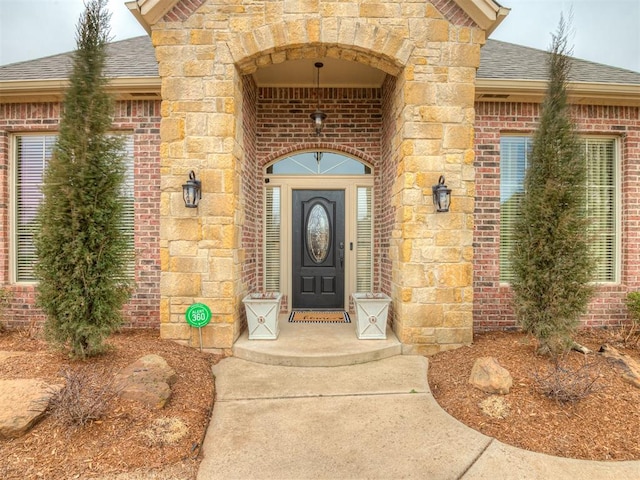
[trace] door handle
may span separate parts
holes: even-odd
[[[340,266],[343,267],[344,257],[344,242],[339,242],[339,252]]]

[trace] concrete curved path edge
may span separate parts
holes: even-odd
[[[446,413],[433,398],[427,382],[427,359],[419,356],[396,356],[387,359],[357,365],[337,367],[288,367],[258,364],[232,357],[224,360],[212,369],[216,378],[216,403],[203,447],[204,457],[198,472],[198,480],[221,479],[489,479],[572,479],[577,478],[631,480],[640,479],[640,462],[600,462],[561,458],[527,451],[501,443],[468,427]]]

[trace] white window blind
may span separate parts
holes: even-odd
[[[356,292],[371,292],[373,287],[372,282],[373,233],[372,216],[372,187],[357,187],[357,221],[356,244]]]
[[[616,165],[615,140],[610,138],[590,138],[583,138],[587,168],[587,181],[585,187],[587,191],[587,214],[590,221],[589,234],[592,253],[596,259],[596,271],[594,275],[594,282],[612,282],[616,280],[617,256],[617,234]],[[514,223],[519,213],[519,206],[524,190],[524,179],[532,140],[528,137],[518,136],[506,136],[501,138],[500,151],[500,280],[507,283],[513,279],[513,273],[510,262],[513,246]]]
[[[126,168],[124,179],[121,192],[123,196],[123,200],[122,229],[127,238],[127,241],[131,254],[130,260],[127,265],[125,272],[126,277],[132,279],[135,277],[135,233],[134,235],[135,223],[134,190],[135,186],[134,165],[134,144],[132,135],[125,135],[123,141],[123,148],[125,156]]]
[[[35,281],[33,267],[36,260],[36,254],[33,242],[39,206],[43,199],[42,188],[43,178],[47,163],[51,156],[57,137],[56,135],[21,135],[16,137],[15,162],[16,167],[15,184],[15,281],[19,282],[26,282]],[[127,234],[133,252],[134,219],[133,172],[133,136],[127,135],[124,142],[127,169],[123,193],[125,197],[125,206],[123,218],[123,228]],[[133,262],[127,270],[128,275],[133,275],[134,267]]]
[[[16,212],[15,249],[16,255],[15,266],[16,278],[18,282],[35,280],[33,273],[33,266],[36,260],[36,254],[33,242],[33,236],[35,232],[38,209],[43,197],[41,190],[45,167],[56,141],[56,135],[43,135],[41,136],[21,136],[16,138]]]
[[[281,240],[281,196],[280,187],[267,187],[265,207],[266,211],[265,218],[265,291],[272,292],[280,292]]]
[[[617,217],[616,184],[615,141],[610,139],[587,138],[585,142],[585,154],[587,161],[587,214],[590,220],[589,233],[591,252],[596,259],[596,281],[609,282],[616,280],[617,263],[616,259],[617,243],[616,222]]]
[[[527,137],[509,137],[501,137],[500,146],[500,277],[501,282],[510,282],[513,278],[513,273],[511,269],[510,262],[513,246],[514,223],[519,213],[519,206],[524,190],[524,178],[531,146],[531,139]]]

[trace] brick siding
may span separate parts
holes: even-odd
[[[516,328],[517,324],[510,302],[511,288],[499,282],[500,204],[500,136],[505,133],[528,135],[533,133],[539,119],[540,105],[529,103],[482,103],[476,103],[475,145],[476,191],[474,242],[474,331],[494,329]],[[587,326],[618,326],[628,321],[625,299],[627,292],[640,289],[640,191],[638,187],[640,179],[640,109],[631,107],[593,106],[575,106],[572,111],[579,133],[586,135],[604,135],[617,137],[619,144],[619,164],[621,196],[620,216],[621,220],[620,283],[600,285],[581,324]]]
[[[149,327],[158,328],[160,295],[159,224],[160,178],[159,146],[160,102],[150,101],[118,101],[114,113],[113,130],[134,134],[134,177],[135,217],[134,238],[136,254],[136,266],[135,273],[136,287],[131,299],[124,309],[125,327]],[[7,324],[14,327],[23,327],[44,321],[43,312],[35,308],[35,288],[33,284],[10,284],[10,217],[9,213],[11,184],[9,166],[13,160],[11,146],[11,135],[29,133],[54,134],[58,133],[61,105],[57,103],[34,103],[30,104],[0,104],[0,285],[11,290],[14,297],[4,315]]]
[[[244,155],[241,162],[242,175],[241,188],[245,214],[245,219],[242,229],[241,245],[244,251],[244,259],[242,269],[242,284],[248,286],[248,290],[253,292],[264,290],[262,283],[264,273],[262,263],[258,258],[262,243],[263,199],[262,193],[263,177],[256,167],[256,146],[257,128],[256,99],[257,89],[252,77],[247,75],[243,77],[243,115]]]
[[[320,88],[320,108],[328,115],[321,137],[316,136],[310,116],[317,108],[316,88],[287,88],[259,87],[257,93],[257,139],[256,154],[261,167],[287,153],[304,149],[313,149],[322,144],[324,148],[348,150],[354,155],[369,162],[377,162],[380,156],[381,104],[381,91],[377,88]]]
[[[392,200],[393,187],[396,176],[394,170],[396,162],[392,145],[397,144],[393,138],[398,135],[395,120],[400,113],[394,112],[394,108],[398,108],[395,92],[397,80],[388,74],[382,88],[383,96],[382,100],[383,120],[381,141],[382,149],[381,155],[382,159],[378,175],[375,180],[375,184],[376,234],[374,240],[374,254],[377,260],[374,271],[374,291],[379,291],[391,296],[393,263],[390,254],[390,245],[395,219],[395,210],[392,205]],[[395,319],[395,309],[391,303],[389,313],[389,318],[393,325]]]
[[[256,182],[243,182],[243,191],[248,221],[243,228],[242,246],[247,254],[242,282],[259,290],[263,273],[261,269],[261,239],[263,166],[285,154],[311,148],[331,149],[347,153],[372,163],[378,173],[375,181],[376,209],[376,290],[388,291],[391,283],[389,261],[382,253],[389,249],[381,242],[393,220],[393,211],[384,201],[391,187],[384,182],[386,165],[392,164],[389,138],[393,137],[393,121],[383,122],[390,110],[393,86],[391,76],[381,89],[323,89],[321,107],[329,116],[322,137],[315,137],[309,116],[316,106],[315,89],[295,88],[287,89],[257,88],[247,76],[243,86],[246,98],[244,105],[245,135],[256,131],[255,142],[246,137],[244,156],[248,159],[256,159],[257,171],[252,173],[249,160],[241,167],[250,179],[255,172]],[[539,105],[527,103],[495,103],[481,102],[476,104],[476,194],[474,244],[474,327],[475,331],[518,327],[510,304],[510,288],[499,281],[500,160],[500,136],[505,133],[530,134],[535,130],[539,114]],[[638,186],[640,179],[640,109],[631,107],[577,106],[573,109],[579,131],[584,134],[616,136],[619,140],[621,207],[621,262],[620,284],[600,285],[582,324],[590,326],[616,326],[628,321],[625,300],[627,292],[640,289],[640,198]],[[159,326],[159,255],[158,251],[160,170],[159,163],[159,102],[125,101],[117,104],[113,130],[133,132],[134,138],[135,172],[135,191],[136,290],[125,311],[128,327],[155,327]],[[12,289],[13,299],[4,317],[11,326],[24,326],[43,320],[41,313],[34,308],[35,294],[33,284],[9,285],[10,219],[10,191],[11,133],[57,133],[60,109],[59,103],[0,104],[0,256],[0,284]]]

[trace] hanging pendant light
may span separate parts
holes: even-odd
[[[317,70],[317,87],[316,91],[317,101],[317,107],[315,112],[313,112],[310,116],[314,123],[315,132],[317,136],[320,136],[324,125],[324,121],[327,117],[326,113],[320,110],[320,70],[323,66],[323,62],[316,62],[315,66]]]

